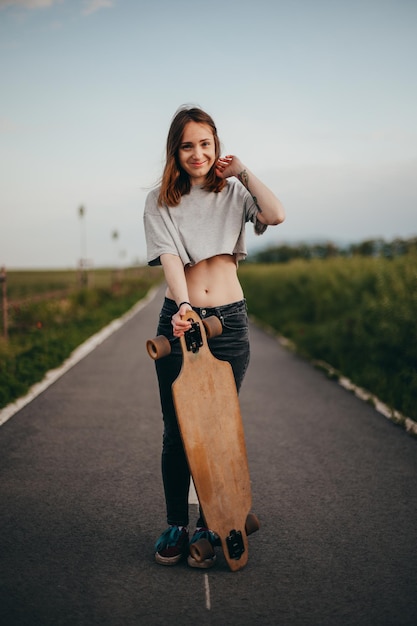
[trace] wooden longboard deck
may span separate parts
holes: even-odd
[[[196,352],[187,350],[185,339],[181,338],[183,353],[183,364],[181,372],[172,387],[173,398],[185,450],[198,497],[208,527],[220,537],[225,557],[232,570],[240,569],[246,564],[248,557],[248,544],[245,529],[246,518],[251,508],[250,482],[245,441],[239,402],[232,369],[229,363],[216,359],[209,350],[204,326],[195,312],[187,312],[187,319],[199,320],[203,344]],[[245,550],[239,559],[231,559],[229,555],[226,540],[232,530],[240,531]]]

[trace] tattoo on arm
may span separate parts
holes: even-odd
[[[246,170],[242,170],[237,176],[240,182],[244,185],[247,190],[251,193],[249,187],[249,178],[248,174]],[[257,199],[256,197],[251,194],[255,204],[259,212],[262,213],[262,210],[258,204]]]
[[[237,176],[241,183],[248,189],[249,179],[248,174],[246,170],[242,170]]]

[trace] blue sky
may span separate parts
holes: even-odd
[[[417,59],[417,2],[413,0],[271,0],[246,1],[132,0],[0,0],[0,263],[10,267],[75,267],[81,253],[81,225],[77,207],[84,205],[87,256],[95,266],[145,261],[142,213],[146,193],[158,179],[163,163],[166,135],[173,114],[182,103],[194,103],[209,111],[216,122],[225,153],[236,154],[277,193],[287,209],[287,222],[258,238],[247,228],[249,248],[322,237],[341,243],[376,237],[417,236],[417,83],[414,76]],[[117,241],[110,236],[115,229],[119,234]]]

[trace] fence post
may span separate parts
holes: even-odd
[[[0,282],[2,286],[2,306],[3,316],[2,314],[3,320],[3,335],[5,340],[9,339],[8,338],[8,313],[7,290],[7,276],[5,267],[2,267],[0,274]]]

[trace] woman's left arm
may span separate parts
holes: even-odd
[[[285,218],[285,211],[283,206],[280,201],[270,189],[263,183],[251,172],[243,164],[236,156],[228,155],[218,159],[216,166],[216,171],[219,176],[223,178],[227,178],[233,176],[237,177],[248,190],[252,196],[259,210],[257,218],[261,223],[268,225],[276,225],[282,223]]]

